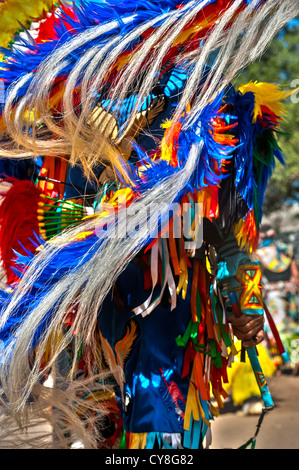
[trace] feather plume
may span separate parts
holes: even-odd
[[[125,376],[124,372],[125,362],[129,355],[131,351],[132,346],[138,334],[137,331],[137,326],[136,322],[132,320],[127,327],[127,331],[124,337],[118,341],[115,345],[115,353],[110,345],[106,339],[100,334],[102,348],[105,359],[121,391],[122,397],[122,403],[123,401]]]
[[[127,327],[127,331],[124,337],[116,343],[115,348],[115,352],[117,359],[118,364],[124,369],[126,359],[127,359],[130,353],[133,343],[136,338],[138,334],[137,330],[137,326],[136,322],[132,320],[128,326]]]

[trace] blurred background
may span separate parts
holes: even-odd
[[[240,85],[251,81],[265,81],[272,82],[282,85],[288,90],[294,89],[294,92],[286,102],[284,119],[281,123],[282,132],[278,137],[279,144],[284,154],[285,167],[278,162],[267,188],[263,210],[263,223],[270,223],[276,231],[276,236],[284,242],[293,244],[295,258],[299,261],[299,151],[299,90],[295,91],[299,86],[299,19],[291,21],[287,26],[272,42],[270,46],[260,60],[248,66],[236,80],[236,84]]]

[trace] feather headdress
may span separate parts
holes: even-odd
[[[192,101],[192,107],[185,125],[189,125],[196,116],[229,82],[240,69],[261,54],[275,34],[287,21],[296,15],[297,9],[293,2],[277,0],[267,1],[194,0],[178,4],[172,0],[139,2],[103,1],[79,2],[70,7],[62,4],[42,20],[33,35],[33,41],[22,38],[20,47],[5,51],[1,77],[8,92],[1,127],[11,136],[12,141],[3,144],[0,149],[0,155],[8,157],[25,157],[41,155],[69,155],[71,163],[81,162],[87,175],[91,174],[94,165],[100,161],[111,163],[119,172],[124,173],[125,164],[120,156],[121,135],[107,136],[105,128],[95,133],[89,124],[93,106],[100,99],[109,98],[114,105],[113,116],[118,117],[117,101],[119,110],[128,94],[138,94],[138,101],[128,115],[122,130],[130,126],[135,117],[139,105],[162,74],[174,63],[184,65],[187,61],[195,65],[175,113],[176,121]],[[205,67],[217,50],[221,50],[206,79],[206,84],[198,93],[198,87],[206,71]],[[254,31],[259,28],[264,32],[257,38]],[[106,128],[110,125],[106,119]]]

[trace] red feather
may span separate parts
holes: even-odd
[[[37,215],[38,205],[40,198],[41,190],[34,185],[31,181],[9,178],[1,181],[4,183],[9,183],[10,185],[7,190],[0,191],[2,198],[0,202],[0,251],[3,267],[6,271],[7,281],[10,284],[16,282],[18,278],[11,269],[15,264],[16,255],[13,250],[21,254],[26,254],[21,245],[30,252],[34,253],[36,248],[30,239],[36,239],[35,234],[39,234],[39,228]]]
[[[38,35],[35,39],[36,43],[41,43],[45,41],[55,40],[59,39],[58,34],[56,29],[61,21],[63,25],[67,30],[72,31],[72,27],[70,23],[69,18],[78,21],[74,8],[64,5],[60,2],[56,2],[59,3],[59,17],[57,11],[57,7],[55,4],[51,13],[44,12],[43,19],[39,22],[38,31]],[[38,19],[35,20],[38,21]]]

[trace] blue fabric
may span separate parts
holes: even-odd
[[[77,198],[81,198],[89,194],[93,194],[97,192],[99,188],[96,180],[95,179],[88,181],[84,175],[82,167],[78,165],[73,166],[69,166],[67,171],[64,198],[67,199]],[[94,169],[95,176],[99,177],[104,167],[98,164],[98,167]]]
[[[12,177],[21,180],[26,180],[30,179],[30,180],[34,181],[37,176],[39,170],[41,165],[40,158],[36,161],[29,159],[18,160],[16,159],[4,159],[0,158],[0,179],[8,177]]]
[[[167,388],[163,375],[169,387],[172,381],[176,383],[186,402],[189,383],[189,378],[181,378],[181,374],[185,349],[177,346],[175,338],[179,335],[183,335],[190,320],[190,280],[186,301],[180,301],[177,307],[173,311],[169,311],[169,306],[160,304],[150,315],[145,317],[132,315],[132,309],[144,302],[149,295],[144,289],[142,272],[134,263],[130,263],[125,272],[118,277],[117,285],[119,293],[124,303],[124,310],[119,309],[114,302],[111,293],[107,296],[99,313],[99,322],[101,333],[112,346],[125,335],[128,321],[134,318],[138,325],[139,335],[135,341],[130,355],[126,363],[125,369],[126,381],[125,392],[130,397],[127,409],[123,414],[124,424],[125,429],[131,432],[170,432],[179,433],[183,432],[183,419],[175,410],[176,406]],[[185,404],[179,400],[180,409],[185,411]]]

